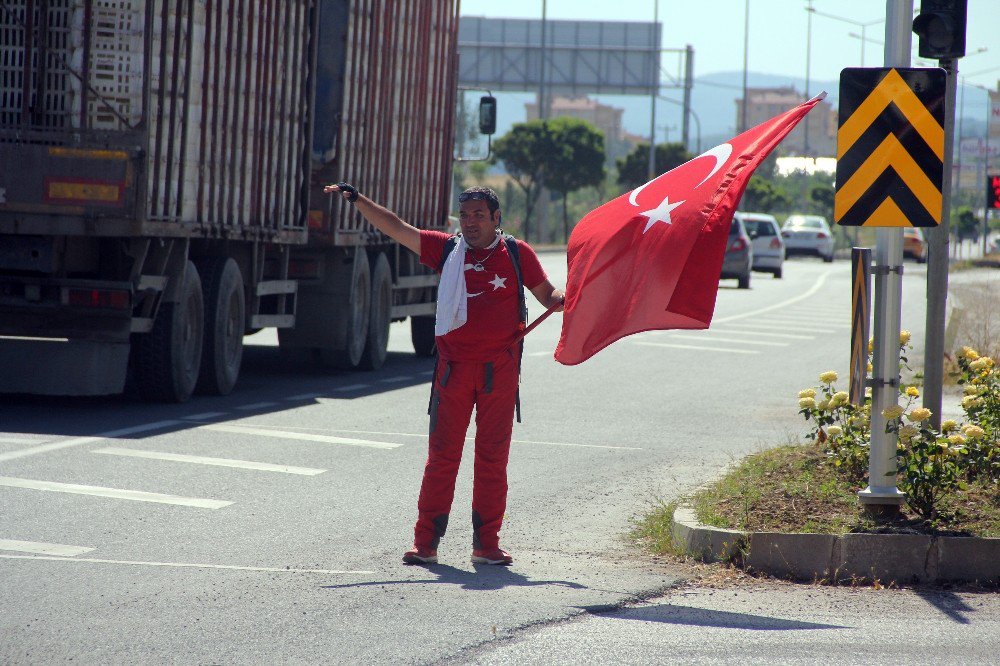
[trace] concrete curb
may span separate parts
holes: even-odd
[[[1000,538],[941,537],[905,534],[853,534],[835,535],[792,533],[744,532],[699,524],[693,509],[680,505],[674,512],[672,535],[675,546],[693,557],[707,562],[730,561],[748,570],[792,580],[840,582],[849,581],[878,581],[883,584],[965,582],[1000,583]]]

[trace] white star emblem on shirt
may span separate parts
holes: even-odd
[[[658,222],[662,222],[668,225],[672,224],[670,215],[671,211],[683,204],[683,200],[670,204],[669,195],[662,200],[657,208],[640,213],[642,215],[648,217],[648,221],[643,231],[643,235]]]
[[[505,282],[507,278],[502,278],[496,274],[494,279],[488,283],[494,285],[494,291],[499,290],[497,289],[505,288]]]

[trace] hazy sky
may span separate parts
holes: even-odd
[[[695,48],[695,76],[721,71],[743,71],[745,9],[749,2],[749,48],[748,67],[751,71],[805,77],[808,21],[807,0],[659,0],[659,20],[663,27],[663,47],[682,48],[689,43]],[[885,0],[812,0],[815,11],[848,19],[851,23],[814,14],[812,20],[810,80],[837,81],[841,68],[861,66],[862,40],[848,34],[861,32],[860,23],[871,23],[865,29],[864,66],[875,67],[883,64],[883,46],[872,41],[884,42]],[[1000,75],[1000,0],[969,0],[969,22],[967,36],[967,54],[986,47],[986,52],[968,56],[960,62],[960,72],[970,82],[995,89]],[[551,19],[630,21],[652,21],[655,0],[613,0],[602,2],[579,0],[547,0],[547,16]],[[542,0],[461,0],[462,15],[541,19]],[[669,73],[678,71],[676,57],[664,55],[663,66]],[[914,7],[919,8],[921,0],[914,0]],[[914,57],[916,53],[916,39],[914,35]]]

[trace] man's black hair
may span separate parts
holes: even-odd
[[[498,196],[495,191],[491,188],[483,186],[474,186],[463,191],[459,196],[459,203],[471,200],[480,200],[485,201],[491,214],[500,209],[500,204]]]

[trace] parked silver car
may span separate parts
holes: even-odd
[[[834,239],[829,225],[824,217],[816,215],[793,214],[788,217],[783,225],[781,234],[785,244],[786,256],[792,256],[798,254],[807,254],[820,256],[825,262],[832,262],[834,257]]]
[[[742,221],[751,241],[753,253],[752,270],[762,272],[771,272],[775,278],[782,278],[783,264],[785,253],[785,247],[781,234],[779,225],[775,217],[769,214],[760,213],[738,212],[734,215]]]
[[[746,289],[750,287],[750,279],[753,261],[753,250],[750,238],[740,218],[734,215],[731,225],[721,273],[720,279],[737,279],[739,288]]]

